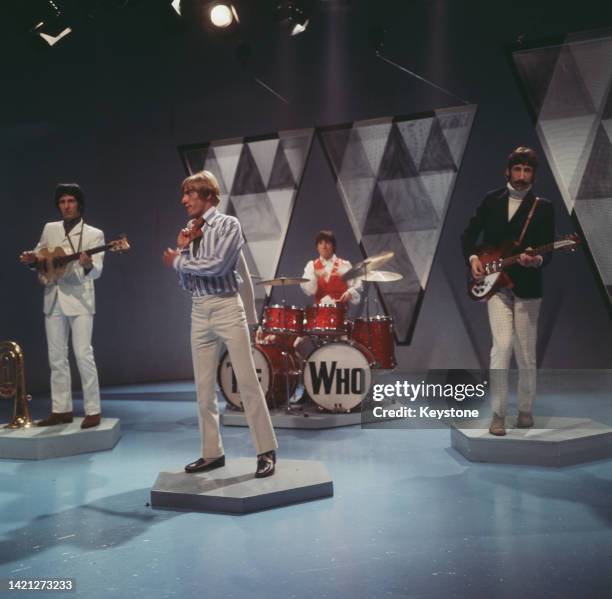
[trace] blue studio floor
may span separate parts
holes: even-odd
[[[104,391],[104,416],[121,418],[122,438],[113,451],[42,461],[0,460],[0,578],[75,578],[78,596],[93,598],[115,596],[142,598],[184,597],[237,598],[506,597],[612,597],[612,460],[559,469],[470,463],[450,449],[449,430],[362,430],[359,426],[319,431],[278,430],[281,457],[323,460],[334,480],[335,497],[242,516],[152,510],[148,505],[150,489],[160,470],[175,469],[198,457],[199,436],[191,384],[115,388]],[[231,456],[249,456],[254,453],[247,428],[224,428],[225,452]],[[609,402],[591,391],[577,399],[588,416],[609,419]],[[34,416],[46,414],[48,403],[43,400],[34,405]]]

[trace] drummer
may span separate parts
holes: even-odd
[[[320,230],[315,239],[316,246],[319,257],[308,262],[304,270],[303,278],[308,278],[308,282],[299,284],[306,295],[315,296],[315,304],[326,305],[339,303],[346,304],[358,304],[360,300],[361,281],[359,279],[346,282],[342,279],[342,275],[348,271],[352,266],[350,262],[336,256],[336,239],[332,230]]]

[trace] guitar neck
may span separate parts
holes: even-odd
[[[527,253],[532,256],[541,255],[555,250],[555,243],[551,241],[551,243],[543,245],[533,249],[529,250]],[[518,262],[520,254],[516,254],[503,259],[502,264],[501,263],[502,268],[506,268]]]
[[[109,244],[104,245],[89,249],[82,252],[87,254],[91,256],[97,253],[107,250],[110,246]],[[62,257],[61,262],[66,264],[72,261],[79,259],[80,253],[70,254]]]

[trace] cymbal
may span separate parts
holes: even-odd
[[[358,277],[361,280],[369,282],[392,282],[400,280],[403,278],[403,275],[399,273],[391,271],[368,271],[365,275]]]
[[[367,272],[373,271],[382,266],[394,257],[394,251],[387,251],[376,255],[369,257],[362,261],[357,263],[348,271],[342,275],[342,279],[345,281],[363,276]]]
[[[280,286],[301,284],[309,281],[309,279],[298,277],[279,277],[277,278],[259,281],[255,284],[259,285]]]

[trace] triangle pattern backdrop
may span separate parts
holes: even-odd
[[[536,120],[536,131],[554,175],[568,212],[577,218],[597,269],[608,294],[608,300],[612,302],[612,35],[595,33],[579,36],[568,36],[562,45],[514,52],[514,60],[530,101]]]
[[[443,109],[411,117],[393,117],[350,123],[345,125],[320,128],[317,132],[336,179],[336,183],[355,236],[366,258],[391,249],[395,255],[385,269],[399,271],[404,277],[400,282],[377,285],[386,313],[394,318],[397,342],[408,343],[415,324],[419,305],[427,283],[456,179],[477,107],[470,105]]]
[[[303,129],[252,138],[239,138],[179,147],[179,151],[190,175],[206,168],[217,177],[221,190],[220,211],[237,216],[241,223],[246,242],[245,257],[252,275],[265,279],[274,278],[276,273],[298,190],[313,137],[313,129]],[[261,286],[254,285],[258,313],[266,299],[266,290]]]

